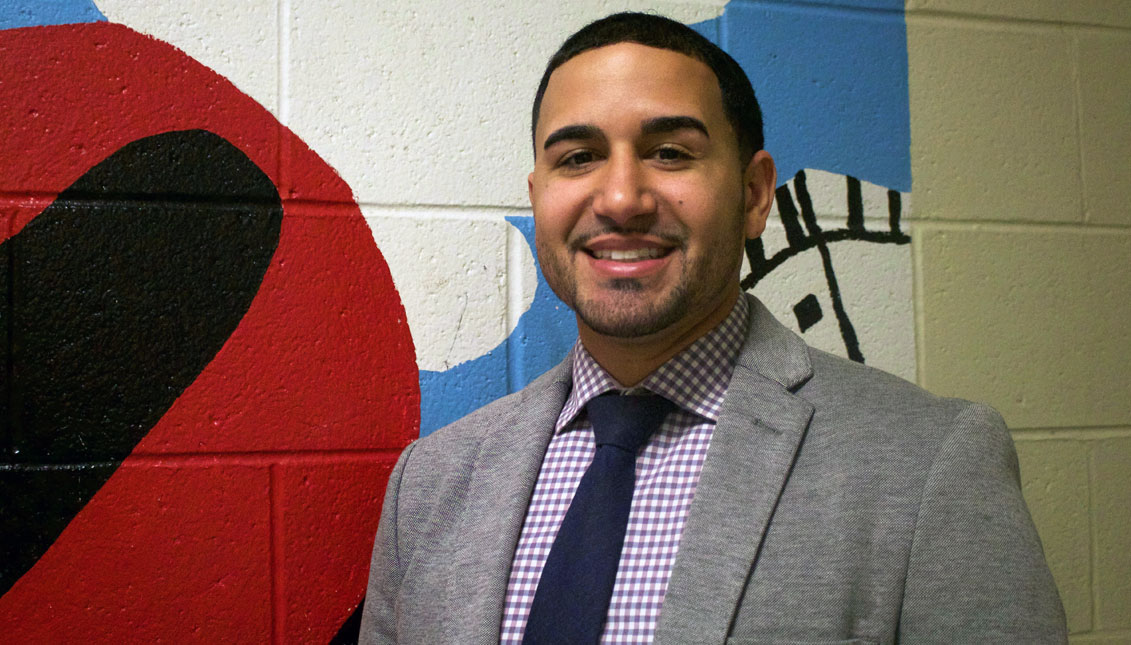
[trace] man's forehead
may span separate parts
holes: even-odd
[[[551,74],[541,106],[538,127],[538,137],[564,124],[559,121],[572,121],[600,115],[592,112],[614,111],[620,106],[673,115],[686,114],[702,118],[723,117],[721,92],[715,75],[705,63],[680,52],[627,42],[604,46],[583,52],[562,64]]]

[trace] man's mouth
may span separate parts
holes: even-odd
[[[667,254],[671,249],[665,249],[654,247],[644,247],[646,248],[628,249],[602,249],[598,250],[590,249],[586,249],[589,254],[599,260],[608,260],[624,262],[633,262],[659,258]]]
[[[626,264],[647,262],[664,258],[680,247],[679,240],[670,240],[665,237],[656,235],[636,236],[628,236],[615,234],[601,234],[579,240],[576,248],[598,261],[607,261]]]

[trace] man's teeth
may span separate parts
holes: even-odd
[[[601,250],[593,251],[593,255],[598,259],[618,261],[634,261],[658,258],[663,255],[663,250],[656,248],[640,248],[642,249],[624,250]]]

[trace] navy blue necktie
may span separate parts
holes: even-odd
[[[590,400],[585,407],[594,431],[597,448],[593,462],[583,475],[547,558],[532,603],[523,638],[523,645],[582,645],[598,643],[606,617],[621,553],[634,489],[636,453],[675,405],[658,395],[624,396],[610,392]]]

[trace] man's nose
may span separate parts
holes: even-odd
[[[603,169],[593,202],[593,209],[596,216],[613,220],[620,225],[625,225],[634,217],[655,213],[656,201],[643,160],[639,159],[635,154],[611,154]]]

